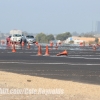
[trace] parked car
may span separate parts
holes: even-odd
[[[36,38],[35,40],[34,36],[30,35],[27,35],[26,38],[26,42],[31,44],[36,42]]]

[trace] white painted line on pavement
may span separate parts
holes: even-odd
[[[92,60],[90,59],[100,59],[100,58],[89,58],[83,57],[79,56],[81,57],[77,56],[72,57],[74,56],[59,56],[53,55],[47,56],[43,55],[41,56],[50,57],[59,57],[70,58],[74,58],[78,59],[79,58],[88,59]],[[39,56],[37,55],[29,55],[32,56]]]
[[[100,58],[83,58],[86,59],[100,59]]]
[[[66,56],[61,56],[51,55],[48,57],[68,57]]]
[[[17,52],[20,53],[25,53],[23,52]]]
[[[68,55],[71,56],[100,56],[100,55]]]
[[[75,63],[71,64],[73,63],[30,63],[26,62],[28,63],[24,62],[0,62],[0,63],[7,64],[31,64],[35,65],[33,64],[39,65],[43,65],[41,64],[46,65],[44,64],[53,65],[58,65],[56,64],[65,65],[63,64],[70,65],[100,65],[100,64],[89,64],[91,63],[86,64],[82,64],[78,63],[79,64]]]
[[[66,58],[86,58],[84,57],[69,57],[69,56]]]
[[[23,52],[26,53],[34,53],[32,52]]]
[[[72,58],[86,58],[84,57],[79,57],[75,56],[77,57],[73,56],[75,57],[69,56],[52,56],[54,55],[50,56],[51,57],[61,57]]]

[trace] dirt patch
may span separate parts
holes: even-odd
[[[16,94],[18,95],[12,94],[14,95],[10,94],[9,95],[7,94],[1,94],[0,96],[0,100],[2,99],[3,100],[40,100],[38,99],[45,100],[99,100],[100,96],[100,85],[87,84],[75,82],[70,81],[66,81],[54,79],[50,79],[46,78],[38,77],[33,76],[25,75],[16,74],[7,72],[0,71],[0,88],[6,88],[13,89],[11,88],[17,89],[21,89],[28,88],[32,89],[33,88],[38,90],[39,88],[46,89],[60,89],[64,90],[63,94],[47,94],[49,95],[43,94],[38,94],[26,95],[22,95]]]

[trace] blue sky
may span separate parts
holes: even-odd
[[[32,33],[40,33],[40,32],[56,34],[64,32],[73,32],[75,31],[79,33],[92,31],[92,22],[95,23],[95,21],[100,21],[100,0],[0,0],[0,31],[3,32],[8,32],[13,29],[18,29]]]

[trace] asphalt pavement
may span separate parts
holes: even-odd
[[[45,56],[45,46],[42,46],[42,56],[38,56],[37,54],[38,52],[38,48],[34,46],[29,49],[25,48],[21,48],[17,49],[15,53],[12,53],[12,52],[11,48],[7,47],[3,48],[0,49],[0,71],[3,71],[15,73],[27,75],[36,76],[48,78],[60,80],[64,80],[71,81],[87,83],[94,84],[100,84],[100,52],[99,48],[95,51],[90,47],[67,47],[63,46],[58,48],[58,50],[57,50],[54,48],[51,49],[49,46],[49,52],[50,56]],[[68,55],[58,56],[55,55],[60,52],[61,52],[66,49],[68,51]],[[74,50],[72,49],[75,48]]]

